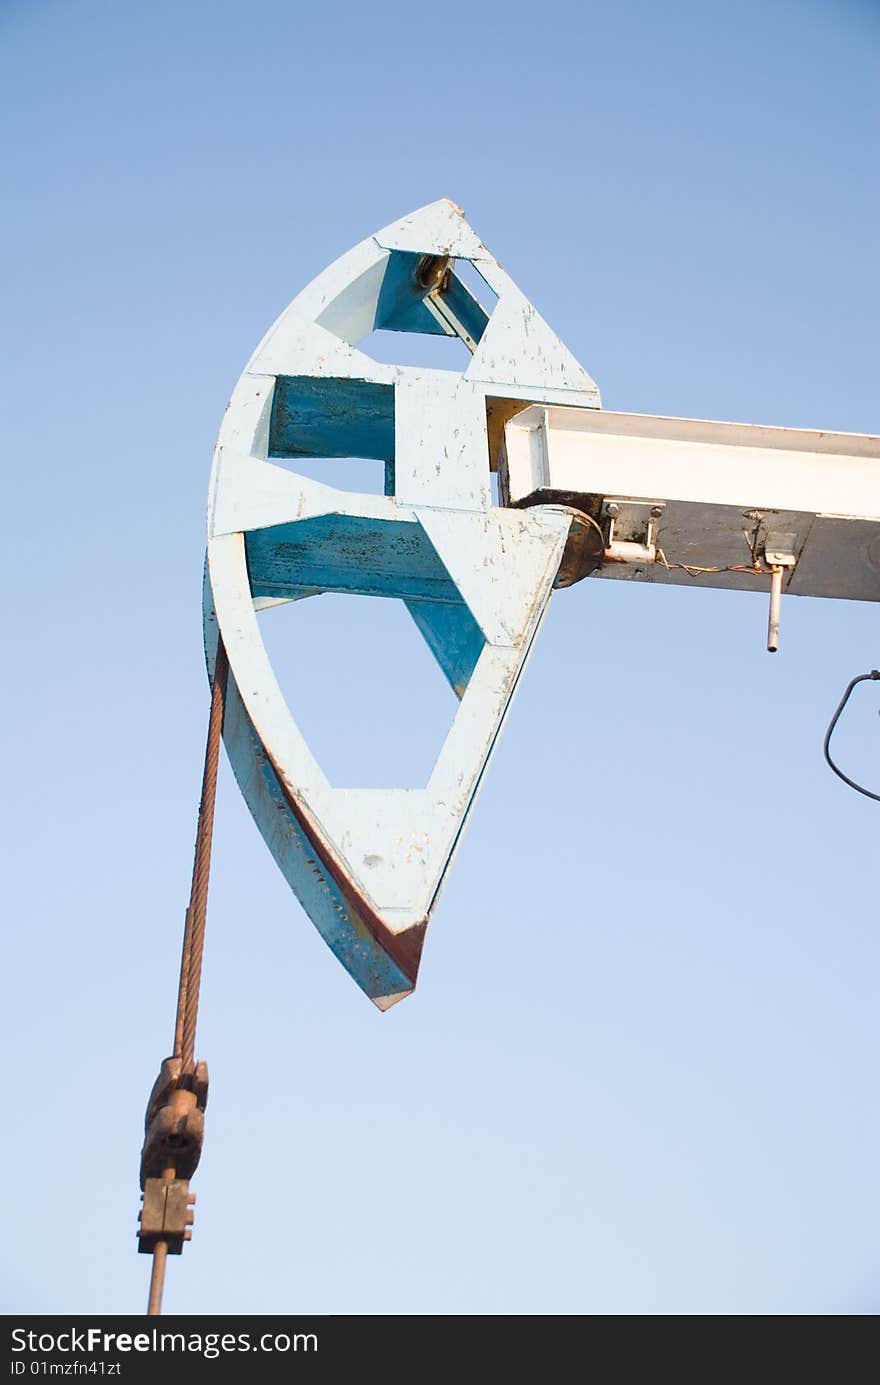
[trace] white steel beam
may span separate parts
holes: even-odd
[[[771,569],[771,552],[784,539],[795,560],[784,568],[784,589],[794,594],[880,600],[880,437],[620,413],[583,407],[532,405],[507,422],[499,466],[501,491],[508,504],[524,505],[563,501],[594,517],[609,544],[596,576],[748,589],[765,586]],[[609,522],[617,515],[617,544]]]

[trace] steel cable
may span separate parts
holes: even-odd
[[[221,638],[218,643],[211,695],[211,704],[195,848],[190,900],[186,914],[175,1035],[175,1055],[182,1059],[185,1071],[193,1062],[206,924],[207,902],[217,781],[228,668],[226,652]]]
[[[181,1059],[181,1071],[185,1076],[194,1069],[195,1042],[206,925],[207,903],[216,794],[228,672],[228,663],[224,645],[219,639],[211,688],[211,702],[198,818],[189,904],[186,910],[174,1034],[174,1057]],[[160,1315],[168,1248],[167,1240],[158,1239],[154,1247],[148,1303],[148,1316]],[[173,1164],[163,1170],[163,1179],[174,1180],[177,1172]]]

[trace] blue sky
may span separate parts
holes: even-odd
[[[607,408],[876,433],[878,7],[866,0],[546,4],[534,12],[486,2],[444,15],[401,5],[124,4],[5,2],[0,7],[0,102],[5,135],[3,444],[7,495],[4,716],[7,1115],[3,1170],[22,1190],[6,1209],[3,1312],[140,1312],[149,1262],[135,1253],[137,1170],[145,1099],[170,1037],[207,706],[199,620],[205,500],[212,445],[229,392],[258,338],[295,293],[337,254],[406,211],[448,195],[599,384]],[[877,663],[876,616],[870,604],[785,600],[780,654],[765,656],[765,597],[592,582],[557,594],[430,932],[417,994],[383,1017],[361,997],[289,895],[223,765],[199,1042],[213,1075],[194,1242],[168,1272],[169,1313],[848,1314],[880,1310],[876,1176],[877,927],[871,865],[879,810],[832,778],[820,760],[823,730],[849,677]],[[290,689],[304,724],[346,763],[368,744],[430,762],[451,711],[411,628],[384,612],[368,626],[342,604],[304,624]],[[880,785],[876,696],[866,688],[840,731],[840,755],[863,782]],[[375,670],[355,687],[342,671],[352,652]],[[229,1251],[247,1222],[244,1270]],[[243,1210],[256,1181],[262,1214]]]

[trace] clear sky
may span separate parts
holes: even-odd
[[[875,0],[477,3],[448,11],[396,4],[0,2],[0,71],[4,166],[4,544],[4,1243],[1,1310],[11,1313],[141,1312],[150,1262],[135,1253],[138,1161],[146,1096],[171,1039],[180,932],[188,888],[207,704],[199,618],[205,502],[212,444],[232,385],[265,328],[314,273],[376,228],[442,195],[451,198],[601,387],[607,408],[876,433],[879,8]],[[876,844],[879,808],[833,779],[820,760],[823,730],[849,677],[878,663],[877,614],[867,603],[785,600],[780,654],[765,655],[765,597],[591,582],[557,594],[432,926],[416,994],[383,1016],[360,995],[289,894],[223,764],[198,1050],[213,1075],[194,1242],[168,1269],[169,1313],[847,1314],[879,1311]],[[304,625],[288,686],[306,728],[344,764],[367,748],[429,764],[452,709],[415,633],[390,605],[368,625],[341,605]],[[880,785],[877,694],[867,687],[841,732],[840,755],[862,781]]]

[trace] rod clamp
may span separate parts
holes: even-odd
[[[184,1242],[191,1240],[191,1229],[194,1219],[193,1207],[196,1195],[190,1193],[188,1179],[147,1178],[142,1195],[143,1205],[139,1214],[138,1247],[139,1253],[153,1254],[158,1241],[165,1241],[169,1254],[181,1254]]]

